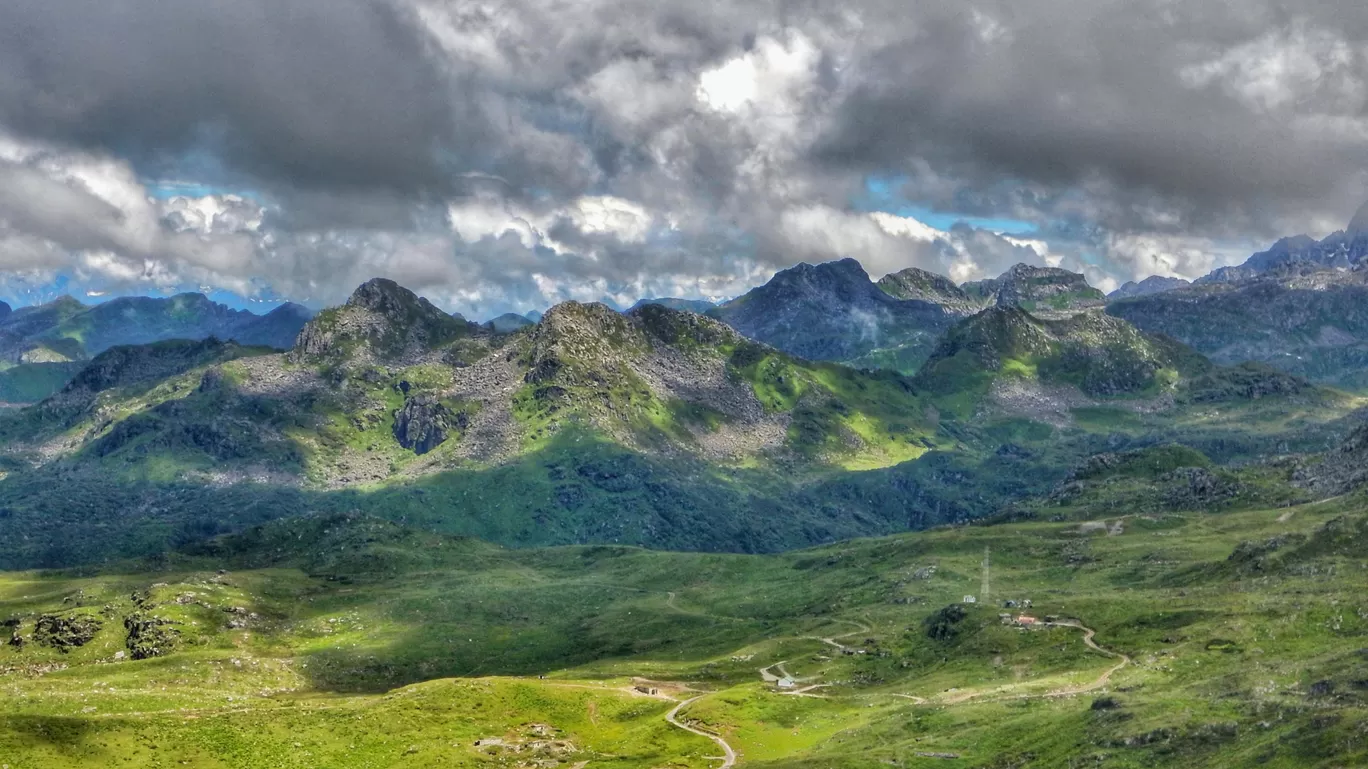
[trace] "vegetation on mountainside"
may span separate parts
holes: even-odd
[[[724,737],[746,765],[864,767],[890,761],[933,765],[952,754],[967,766],[1104,762],[1121,767],[1344,766],[1368,759],[1356,729],[1368,710],[1362,593],[1354,580],[1364,543],[1363,498],[1272,509],[1247,504],[1214,514],[1191,506],[1133,513],[1134,485],[1202,458],[1166,447],[1116,463],[1114,475],[1089,474],[1114,504],[1043,501],[1034,521],[929,531],[772,556],[667,553],[603,546],[512,551],[351,515],[296,518],[147,562],[82,573],[25,573],[0,576],[0,620],[17,643],[1,647],[0,754],[41,767],[102,765],[115,758],[208,767],[230,755],[236,766],[484,765],[498,755],[568,767],[585,760],[619,766],[713,766],[718,746],[665,723],[674,702],[699,696],[680,717]],[[1033,616],[1066,618],[1095,631],[1096,652],[1068,625],[1022,630],[998,620],[1003,601],[1029,600]],[[777,662],[808,694],[793,697],[761,679]],[[158,654],[133,660],[148,625],[163,630]],[[985,549],[992,559],[992,595],[979,595]],[[632,690],[633,676],[650,679],[657,698]]]
[[[52,363],[26,363],[0,369],[0,403],[20,405],[27,405],[36,403],[58,392],[85,366],[85,362],[56,362]]]
[[[1097,397],[1147,395],[1171,391],[1180,379],[1208,372],[1212,364],[1173,340],[1147,336],[1130,325],[1097,313],[1083,313],[1061,321],[1041,320],[1016,307],[996,307],[980,313],[948,332],[916,379],[918,384],[936,393],[955,397],[961,405],[973,404],[999,378],[1014,378],[1074,386],[1085,395]]]
[[[1221,364],[1258,361],[1317,382],[1358,390],[1366,384],[1363,372],[1368,361],[1368,315],[1364,311],[1368,290],[1363,271],[1318,270],[1303,272],[1291,269],[1233,283],[1208,283],[1150,295],[1121,298],[1110,303],[1106,311],[1151,332],[1169,335],[1186,343]]]
[[[1358,401],[1257,366],[1221,370],[1170,341],[1144,336],[1120,321],[1096,314],[1043,322],[1016,308],[993,308],[955,328],[919,378],[803,361],[744,338],[712,319],[649,304],[624,316],[599,305],[562,304],[535,327],[500,336],[445,315],[397,286],[376,282],[344,309],[313,320],[290,357],[210,340],[113,349],[84,369],[59,396],[2,420],[8,475],[0,480],[0,535],[13,542],[0,567],[59,566],[142,554],[301,512],[353,510],[516,546],[606,542],[685,549],[767,552],[986,516],[1014,500],[1049,491],[1082,457],[1167,443],[1191,445],[1220,464],[1291,452],[1323,451],[1352,429]],[[1039,383],[1077,393],[1054,404],[1051,390],[1020,403],[999,396],[1003,381]]]
[[[745,338],[713,319],[649,304],[622,315],[600,305],[561,304],[535,325],[500,334],[450,316],[387,280],[366,283],[346,306],[316,317],[288,356],[214,340],[113,348],[76,374],[53,398],[0,420],[0,568],[73,567],[66,571],[0,573],[0,760],[17,769],[118,765],[361,767],[373,766],[714,767],[725,745],[747,766],[866,768],[877,766],[1346,766],[1368,761],[1360,725],[1368,714],[1367,609],[1358,582],[1368,530],[1362,485],[1362,400],[1261,365],[1218,367],[1182,345],[1096,312],[1043,321],[1021,306],[1070,294],[1080,276],[1018,272],[1015,286],[995,286],[1001,304],[951,328],[918,376],[809,362]]]

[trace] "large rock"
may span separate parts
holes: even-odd
[[[432,396],[424,394],[408,398],[396,414],[393,430],[396,439],[403,447],[421,455],[428,453],[446,441],[452,432],[464,430],[469,422],[465,412],[454,412]]]
[[[124,625],[127,632],[126,647],[134,660],[143,660],[166,655],[173,651],[179,641],[180,633],[174,627],[175,623],[170,620],[151,616],[141,613],[136,613],[125,618]]]
[[[1294,482],[1298,485],[1325,496],[1344,494],[1363,487],[1368,481],[1368,423],[1353,430],[1341,444],[1325,454],[1321,460],[1300,468],[1294,475]]]

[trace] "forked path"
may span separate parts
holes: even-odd
[[[705,695],[699,695],[681,702],[666,714],[666,719],[671,725],[694,734],[708,738],[721,747],[724,753],[721,759],[723,763],[717,769],[730,769],[737,764],[737,754],[724,738],[719,735],[691,726],[679,720],[678,715],[683,709],[700,699]]]

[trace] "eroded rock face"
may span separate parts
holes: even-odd
[[[43,615],[38,618],[32,637],[33,641],[40,645],[65,651],[86,645],[97,635],[103,624],[100,619],[91,615],[79,614],[65,617],[54,615]]]
[[[452,432],[464,430],[469,422],[465,412],[452,411],[431,395],[416,395],[406,400],[403,407],[395,414],[394,434],[400,445],[420,455],[428,453],[446,441]]]

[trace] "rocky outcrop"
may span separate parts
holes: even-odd
[[[77,614],[65,616],[46,614],[38,617],[32,635],[32,640],[37,644],[65,652],[85,645],[94,639],[104,624],[98,617],[87,614]]]
[[[1204,509],[1232,498],[1238,494],[1239,488],[1237,484],[1208,469],[1199,467],[1186,467],[1177,469],[1160,477],[1159,482],[1165,486],[1164,501],[1172,509]]]
[[[1084,276],[1064,269],[1017,264],[998,278],[963,284],[962,289],[970,296],[1003,307],[1017,307],[1043,317],[1054,315],[1069,315],[1105,304],[1105,295],[1088,284]]]
[[[1326,453],[1321,460],[1300,468],[1294,473],[1293,480],[1298,485],[1325,496],[1332,496],[1347,493],[1368,484],[1368,423],[1358,427],[1336,448]]]
[[[10,637],[6,641],[7,645],[16,648],[21,648],[26,645],[27,639],[21,632],[22,621],[17,618],[10,618],[0,623],[0,633],[7,631]]]
[[[174,650],[179,640],[180,632],[173,627],[175,623],[169,620],[155,617],[142,613],[135,613],[125,618],[124,625],[127,632],[125,644],[133,660],[140,660],[163,656]]]
[[[395,438],[403,447],[421,455],[428,453],[446,441],[452,433],[462,431],[468,426],[469,416],[463,411],[453,411],[431,395],[423,394],[408,398],[400,409],[396,412],[393,430]]]

